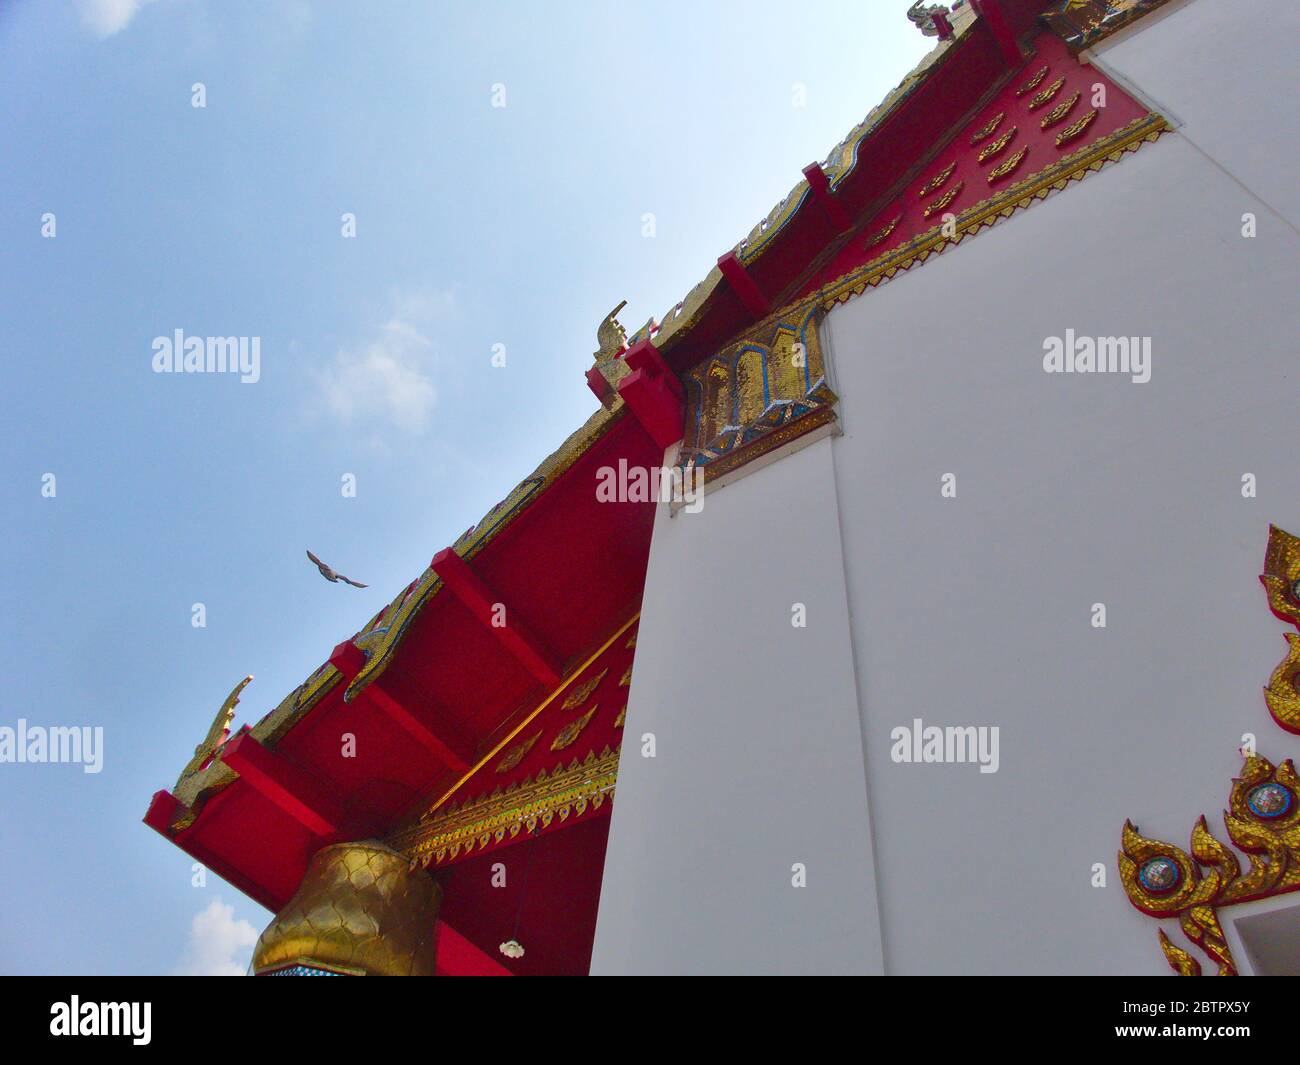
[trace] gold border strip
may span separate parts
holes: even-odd
[[[484,756],[475,764],[447,791],[434,803],[425,809],[421,816],[426,819],[444,803],[465,783],[490,761],[513,739],[523,730],[563,692],[619,638],[640,618],[640,610],[626,622],[595,652],[580,665],[531,712],[508,733]]]

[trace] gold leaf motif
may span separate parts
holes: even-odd
[[[982,128],[972,135],[969,143],[973,146],[993,135],[1005,118],[1007,112],[1003,111],[996,115]]]
[[[571,691],[562,706],[562,710],[569,710],[574,709],[583,704],[596,688],[609,670],[605,669]]]
[[[964,181],[958,183],[947,192],[925,208],[924,217],[929,218],[934,214],[943,211],[952,203],[964,188]]]
[[[902,213],[896,216],[879,231],[875,234],[865,243],[864,248],[871,248],[881,243],[889,237],[902,219]]]
[[[1300,635],[1293,633],[1285,633],[1289,648],[1289,654],[1275,669],[1265,690],[1266,703],[1273,717],[1282,728],[1291,733],[1300,734]]]
[[[1016,97],[1022,97],[1035,90],[1042,83],[1051,68],[1047,65],[1043,65],[1029,80],[1016,90]]]
[[[1096,118],[1098,114],[1098,110],[1094,109],[1088,112],[1077,121],[1063,130],[1056,138],[1056,145],[1060,147],[1079,138]]]
[[[1073,94],[1050,111],[1041,120],[1040,127],[1045,130],[1059,123],[1070,113],[1080,98],[1081,94],[1077,89]]]
[[[531,737],[512,748],[501,760],[497,765],[495,771],[499,773],[505,773],[518,766],[542,734],[540,730]]]
[[[947,167],[919,189],[918,196],[923,198],[941,188],[952,175],[955,170],[958,162],[954,160]]]
[[[556,736],[551,745],[550,750],[557,751],[565,749],[572,745],[590,721],[598,708],[594,705],[583,716],[564,726]]]
[[[616,717],[614,723],[614,728],[620,728],[624,727],[626,717],[627,707],[625,704]]]
[[[1029,146],[1025,145],[1019,151],[992,170],[988,176],[988,183],[992,184],[1016,170],[1029,152]]]
[[[1013,126],[996,140],[992,142],[980,151],[977,158],[978,162],[982,164],[995,157],[1005,150],[1018,131],[1018,126]]]
[[[1269,607],[1276,616],[1289,623],[1300,626],[1300,539],[1278,527],[1270,525],[1264,569],[1260,579],[1265,586],[1268,596]]]
[[[1060,77],[1046,89],[1034,96],[1028,106],[1029,111],[1037,110],[1052,100],[1065,84],[1065,77]]]
[[[632,674],[633,665],[629,665],[619,682],[619,687],[626,687],[630,685]]]
[[[1174,945],[1163,930],[1159,930],[1158,937],[1163,953],[1174,971],[1183,976],[1201,976],[1201,964],[1187,952]]]
[[[637,645],[637,638],[639,629],[632,633],[625,645],[625,649],[634,649]]]

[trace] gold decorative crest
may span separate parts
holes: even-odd
[[[1239,778],[1234,779],[1223,821],[1229,838],[1248,857],[1249,869],[1243,872],[1236,854],[1212,835],[1203,815],[1192,829],[1190,854],[1171,844],[1143,837],[1131,822],[1125,822],[1118,862],[1121,881],[1132,905],[1157,919],[1177,917],[1184,934],[1218,964],[1218,975],[1237,975],[1237,968],[1216,913],[1219,908],[1300,889],[1300,781],[1290,759],[1276,767],[1259,755],[1248,755]],[[1171,966],[1182,975],[1200,975],[1200,963],[1189,953],[1173,945],[1161,931],[1160,945]]]
[[[924,197],[934,192],[943,187],[955,170],[958,162],[954,160],[947,167],[919,189],[918,194],[920,197]]]
[[[198,771],[208,760],[226,739],[242,691],[254,678],[249,674],[234,687],[218,711],[201,743],[196,746],[194,755],[184,768],[179,779],[183,780],[187,776]]]

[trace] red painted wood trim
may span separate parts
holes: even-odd
[[[771,312],[772,307],[733,250],[717,259],[717,264],[723,276],[749,313],[759,320]]]
[[[845,232],[853,227],[853,223],[847,212],[831,190],[828,177],[819,163],[815,162],[805,167],[802,172],[810,187],[814,200],[818,203],[837,232]]]
[[[507,607],[505,617],[506,625],[494,625],[495,607],[501,601],[451,548],[446,548],[434,556],[430,565],[446,586],[497,638],[520,663],[540,681],[550,687],[557,685],[561,678],[558,664],[543,642]]]
[[[245,731],[226,744],[222,752],[222,761],[237,773],[249,785],[316,835],[324,837],[337,831],[342,816],[321,786],[304,772],[268,750]]]

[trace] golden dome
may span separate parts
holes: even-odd
[[[253,965],[256,974],[297,965],[356,975],[432,975],[434,971],[433,931],[442,889],[426,872],[409,872],[407,858],[375,840],[326,846],[313,855],[297,892],[263,932],[254,950]]]

